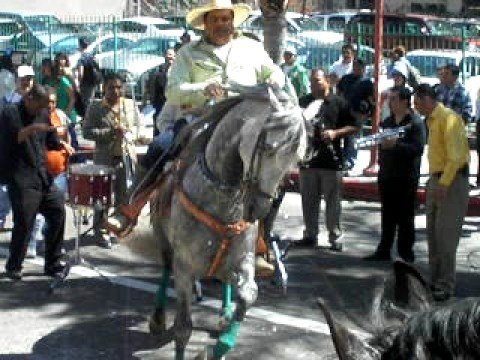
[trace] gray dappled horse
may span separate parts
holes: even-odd
[[[384,286],[377,288],[372,310],[374,328],[369,337],[361,337],[350,331],[334,319],[328,307],[322,299],[317,300],[329,325],[336,352],[340,360],[469,360],[480,359],[480,298],[469,298],[450,303],[442,306],[433,306],[432,297],[426,282],[420,274],[410,265],[400,261],[394,263],[394,276],[393,281],[387,281]]]
[[[166,330],[165,319],[166,291],[169,277],[173,271],[177,302],[176,314],[173,330],[177,360],[184,359],[186,346],[192,333],[191,306],[193,280],[211,276],[235,287],[237,295],[237,304],[230,321],[221,334],[215,346],[207,346],[195,359],[219,359],[234,347],[241,322],[244,318],[247,310],[257,299],[254,262],[257,227],[255,221],[266,215],[278,185],[288,170],[303,157],[306,145],[306,132],[300,109],[286,94],[269,86],[265,86],[259,90],[243,94],[215,105],[204,118],[190,125],[204,130],[193,131],[189,147],[202,142],[194,137],[208,137],[198,151],[190,151],[189,164],[177,183],[172,196],[170,217],[152,216],[154,234],[158,237],[155,252],[160,246],[164,263],[164,272],[157,296],[155,312],[150,320],[150,328]],[[197,216],[199,212],[210,220],[210,226]],[[224,252],[220,249],[224,246],[229,248]],[[211,265],[217,257],[217,266]]]

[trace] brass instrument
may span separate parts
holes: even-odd
[[[378,145],[382,143],[385,139],[392,138],[404,138],[406,131],[410,125],[400,126],[402,127],[384,129],[377,133],[362,137],[356,139],[355,144],[355,149],[361,149],[370,148]]]

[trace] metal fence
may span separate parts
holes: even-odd
[[[89,49],[96,57],[102,71],[115,71],[123,73],[127,79],[136,84],[136,94],[142,94],[145,82],[150,73],[163,62],[163,53],[180,41],[180,37],[184,30],[183,17],[171,18],[179,23],[175,25],[150,18],[139,20],[108,17],[86,18],[73,17],[60,19],[50,16],[23,22],[17,19],[10,18],[0,12],[0,50],[12,49],[18,54],[17,61],[32,64],[39,73],[41,61],[46,58],[52,58],[58,53],[65,53],[69,58],[71,67],[75,66],[79,58],[78,41],[82,36],[91,44]],[[408,49],[432,49],[441,52],[456,52],[456,60],[435,60],[431,57],[424,57],[417,66],[422,74],[432,74],[442,61],[454,61],[461,65],[468,76],[480,75],[480,50],[478,56],[470,54],[480,49],[480,34],[472,33],[467,27],[450,33],[446,32],[436,35],[422,33],[422,28],[398,27],[393,28],[385,27],[384,43],[385,55],[387,51],[397,45],[404,45]],[[367,64],[374,64],[374,26],[363,25],[351,27],[347,26],[344,33],[322,33],[318,36],[289,32],[286,45],[296,47],[299,59],[308,68],[322,68],[327,69],[340,58],[342,45],[346,42],[355,43],[357,55],[365,60]],[[242,29],[244,31],[252,31],[262,38],[262,30]],[[469,55],[469,61],[461,61]]]

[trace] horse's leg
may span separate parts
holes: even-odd
[[[165,309],[167,302],[167,289],[171,273],[170,269],[165,267],[163,272],[163,276],[160,283],[156,293],[155,302],[155,307],[154,311],[149,320],[149,327],[150,333],[155,334],[163,333],[166,329],[166,324]]]
[[[239,277],[238,285],[237,304],[232,319],[225,330],[222,333],[213,349],[213,357],[210,359],[221,359],[228,352],[234,348],[239,332],[241,323],[244,319],[248,308],[255,302],[258,292],[258,288],[254,279],[254,259],[253,254],[243,264]]]
[[[192,291],[192,285],[193,277],[189,274],[188,267],[179,267],[176,261],[174,270],[175,288],[177,296],[177,308],[174,326],[175,346],[175,360],[185,360],[185,349],[191,335],[192,329],[191,311]]]
[[[232,318],[234,309],[232,302],[232,285],[229,283],[222,283],[222,308],[220,316],[219,327],[220,330],[224,330],[230,322]]]

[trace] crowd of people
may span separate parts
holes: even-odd
[[[355,165],[354,141],[366,118],[370,117],[375,106],[381,106],[382,129],[405,128],[405,136],[385,138],[380,145],[378,182],[381,200],[381,237],[375,252],[364,259],[370,261],[391,260],[392,245],[397,238],[398,254],[404,261],[414,262],[416,196],[420,175],[420,163],[424,148],[427,143],[430,176],[427,186],[427,236],[433,295],[438,300],[446,300],[455,293],[455,255],[467,206],[469,150],[464,124],[473,121],[472,100],[459,80],[459,66],[447,65],[439,69],[440,84],[436,87],[418,83],[415,70],[405,57],[405,49],[400,46],[393,49],[388,74],[394,85],[383,92],[380,104],[374,104],[374,84],[365,75],[365,63],[350,44],[343,45],[341,58],[328,69],[307,70],[298,60],[295,48],[286,48],[282,66],[275,65],[261,43],[234,30],[248,17],[248,7],[242,4],[219,6],[213,3],[200,11],[193,9],[187,16],[187,23],[204,33],[200,40],[191,41],[187,32],[179,46],[164,51],[165,61],[148,80],[146,97],[154,109],[154,138],[143,160],[138,162],[135,146],[141,115],[135,100],[123,97],[124,79],[115,73],[104,76],[102,84],[103,97],[95,100],[94,93],[100,81],[94,57],[86,51],[88,44],[83,38],[79,43],[81,54],[78,63],[71,67],[65,54],[43,61],[38,83],[32,66],[22,65],[14,70],[8,55],[3,56],[0,73],[1,120],[3,149],[8,150],[10,170],[0,189],[0,227],[4,227],[6,217],[11,208],[14,223],[6,272],[11,279],[21,279],[23,258],[36,255],[36,244],[41,237],[45,238],[45,274],[54,275],[63,269],[62,254],[65,224],[65,201],[68,196],[67,175],[70,157],[79,149],[76,124],[80,121],[83,138],[95,141],[94,163],[114,169],[115,179],[114,194],[117,206],[113,216],[107,217],[106,208],[96,208],[93,225],[96,239],[100,246],[110,249],[115,238],[134,226],[142,208],[148,200],[150,188],[141,187],[146,171],[161,157],[169,160],[171,144],[181,128],[199,116],[208,105],[235,95],[235,87],[268,83],[283,87],[297,99],[308,125],[311,156],[300,164],[300,189],[305,230],[303,238],[296,242],[297,246],[315,247],[318,243],[320,202],[323,196],[325,203],[325,223],[331,250],[342,251],[341,201],[343,175]],[[273,272],[273,266],[267,262],[264,252],[259,250],[257,256],[257,271]],[[278,197],[275,207],[277,211],[282,198]],[[79,95],[84,108],[78,106]]]

